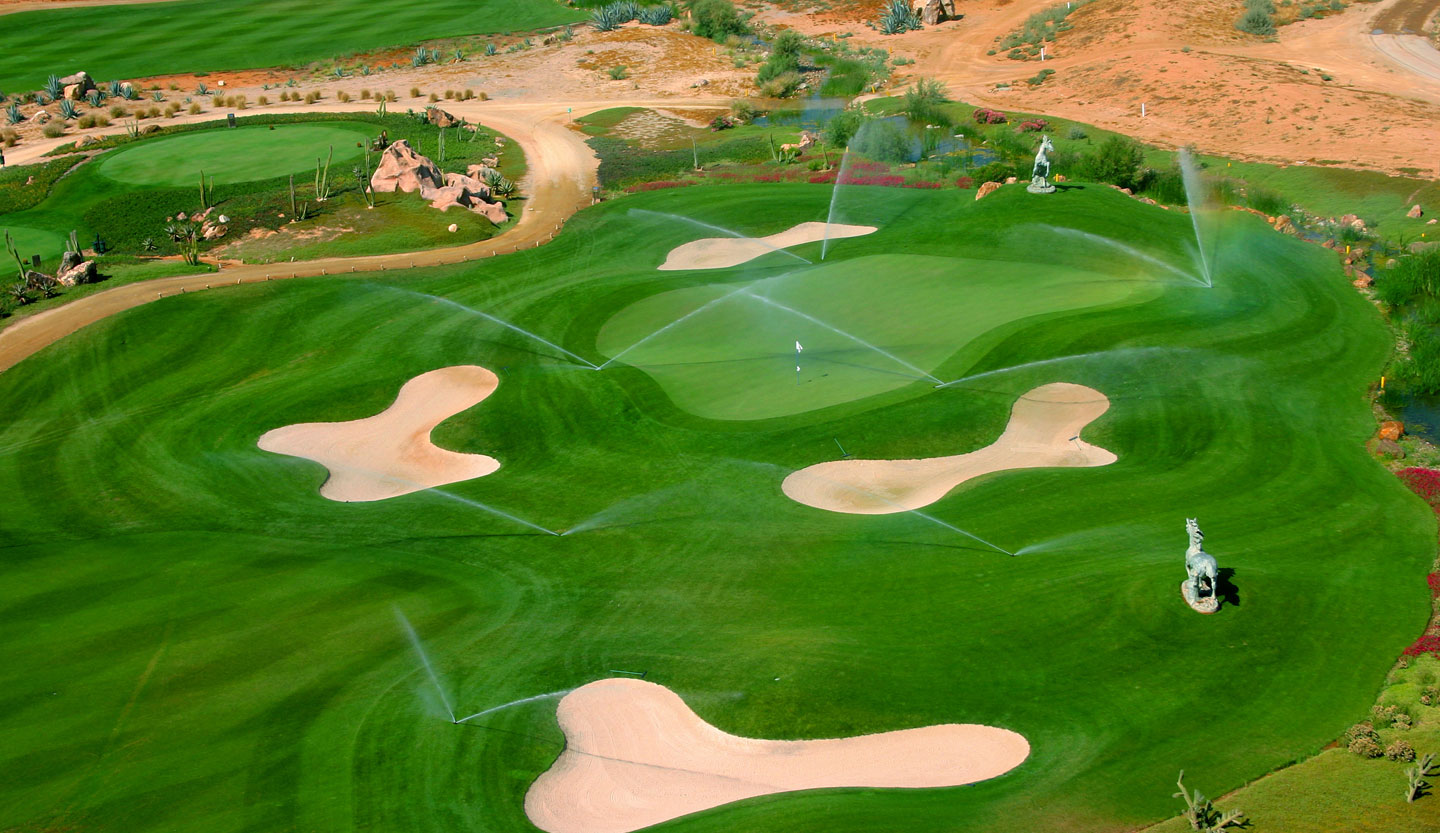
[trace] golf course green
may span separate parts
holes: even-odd
[[[116,182],[153,187],[197,185],[201,172],[218,184],[230,184],[265,179],[303,172],[310,173],[334,151],[332,163],[343,163],[361,156],[363,146],[373,138],[370,126],[334,124],[288,124],[271,127],[255,125],[233,130],[213,130],[179,135],[160,141],[146,142],[120,149],[103,157],[98,169],[100,174]]]
[[[821,790],[753,799],[668,822],[655,831],[801,833],[1131,829],[1175,814],[1175,774],[1213,796],[1319,750],[1365,714],[1392,660],[1425,624],[1435,516],[1363,449],[1375,427],[1366,392],[1393,347],[1377,310],[1346,283],[1332,256],[1235,211],[1200,222],[1214,287],[1182,277],[1196,272],[1192,221],[1091,184],[1038,198],[1012,186],[976,202],[968,191],[851,187],[836,199],[846,221],[877,226],[876,234],[773,253],[730,270],[657,271],[671,248],[714,233],[630,211],[640,207],[760,236],[828,216],[832,190],[812,184],[699,186],[630,196],[580,212],[550,245],[462,266],[255,284],[165,298],[86,327],[0,374],[0,737],[0,829],[102,828],[131,831],[534,831],[522,808],[526,790],[562,751],[553,695],[604,677],[638,673],[677,692],[704,720],[739,736],[792,739],[837,737],[945,723],[983,723],[1023,733],[1033,752],[1014,772],[966,788]],[[919,514],[842,515],[787,500],[779,485],[794,470],[835,458],[900,459],[963,453],[993,442],[1020,394],[1052,381],[1092,386],[1112,403],[1082,436],[1119,456],[1110,466],[1001,472],[971,480]],[[384,411],[407,379],[463,363],[498,373],[496,393],[435,429],[436,445],[501,461],[495,474],[384,501],[342,504],[320,496],[324,467],[257,448],[264,432],[299,422],[356,420]],[[1198,518],[1220,567],[1225,607],[1204,617],[1182,602],[1186,517]],[[709,301],[743,288],[795,310],[735,297],[621,352]],[[408,641],[397,612],[413,623],[435,677]],[[1095,238],[1045,236],[1036,226],[1082,230]],[[983,547],[958,528],[1017,554]]]

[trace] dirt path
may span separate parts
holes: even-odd
[[[517,224],[489,240],[463,246],[406,253],[345,258],[330,258],[290,264],[246,264],[211,273],[154,279],[117,287],[41,312],[0,330],[0,373],[68,334],[117,313],[165,296],[264,281],[455,264],[539,246],[553,238],[572,214],[591,203],[591,189],[596,183],[597,159],[582,135],[568,126],[573,117],[611,106],[664,106],[655,100],[638,99],[631,101],[522,103],[518,102],[447,102],[450,111],[507,134],[523,148],[529,168],[520,193],[527,195]],[[322,107],[273,108],[266,112],[370,112],[370,104],[334,104]],[[75,139],[69,135],[61,139],[32,144],[14,153],[15,162],[37,159],[54,146]],[[728,106],[728,101],[688,101],[687,106]],[[214,120],[214,113],[179,119],[175,122]]]
[[[1388,34],[1418,34],[1422,32],[1426,24],[1440,12],[1440,0],[1400,0],[1376,16],[1372,23],[1373,28]]]
[[[29,11],[50,10],[75,7],[142,4],[145,3],[170,2],[174,0],[0,0],[0,15]]]

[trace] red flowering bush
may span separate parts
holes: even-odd
[[[848,167],[853,171],[865,171],[875,173],[888,173],[890,170],[890,166],[884,163],[861,161],[855,161]]]
[[[1434,508],[1440,511],[1440,471],[1416,467],[1401,469],[1397,474],[1404,484]]]
[[[978,108],[972,113],[972,117],[975,122],[979,124],[1001,124],[1005,123],[1009,120],[1003,113],[987,108]]]
[[[1434,597],[1440,598],[1440,573],[1432,573],[1427,576],[1428,584]]]
[[[969,176],[962,176],[956,179],[955,184],[957,188],[969,190],[974,187],[974,179]]]
[[[905,177],[897,175],[877,175],[859,176],[849,173],[842,179],[838,180],[841,185],[866,185],[890,187],[903,186]]]
[[[1429,653],[1434,654],[1440,654],[1440,635],[1432,634],[1425,634],[1420,637],[1410,646],[1405,649],[1404,654],[1411,656],[1416,656]]]
[[[940,189],[943,183],[937,182],[923,181],[907,182],[902,187],[918,189]]]
[[[696,185],[697,183],[693,181],[655,181],[651,182],[641,183],[627,187],[625,190],[630,193],[651,191]]]
[[[1048,128],[1049,122],[1045,119],[1034,119],[1027,120],[1019,124],[1015,129],[1016,133],[1040,132]]]

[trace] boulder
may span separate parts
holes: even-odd
[[[96,262],[92,260],[82,260],[66,269],[62,261],[62,267],[56,278],[57,282],[64,286],[71,286],[96,282],[98,278]],[[67,256],[76,254],[71,251]]]
[[[95,82],[84,70],[61,78],[58,82],[65,91],[65,97],[75,100],[83,100],[90,91],[97,89]],[[70,88],[75,88],[76,94],[72,96],[70,92]]]
[[[398,140],[389,145],[382,154],[376,170],[371,179],[371,187],[377,192],[409,192],[421,191],[423,196],[426,189],[438,189],[444,186],[444,177],[439,168],[429,159],[418,154],[406,140]]]
[[[1002,182],[990,181],[982,184],[977,191],[975,198],[977,201],[989,195],[1002,187]]]
[[[1016,184],[1018,181],[1017,177],[1012,176],[1005,179],[1004,184]]]
[[[45,110],[41,109],[32,115],[28,120],[31,124],[44,124],[51,120],[51,115]]]
[[[475,164],[467,167],[467,175],[472,178],[484,182],[484,176],[491,171],[495,170],[494,166],[483,164]]]
[[[1359,289],[1367,289],[1373,286],[1374,281],[1372,277],[1363,273],[1359,273],[1352,281],[1352,285]],[[1347,268],[1347,274],[1358,274],[1351,270]]]
[[[1418,204],[1414,204],[1408,211],[1406,216],[1409,218],[1416,219],[1420,218],[1423,214],[1422,207]]]
[[[451,223],[447,228],[447,231],[451,233],[456,233],[458,230],[458,224]]]
[[[1344,214],[1339,220],[1339,224],[1343,226],[1348,226],[1358,231],[1366,231],[1366,225],[1363,220],[1354,214]]]
[[[1388,420],[1381,423],[1378,435],[1381,440],[1398,441],[1404,434],[1404,426],[1402,422],[1393,420]]]
[[[135,91],[135,87],[131,82],[125,81],[120,84],[121,97],[129,98]]]
[[[72,84],[64,87],[62,91],[62,98],[75,101],[80,101],[84,99],[85,95],[80,86]]]
[[[1376,441],[1375,450],[1379,453],[1397,459],[1402,459],[1406,456],[1402,447],[1397,443],[1391,440],[1381,439]]]
[[[28,290],[40,290],[54,283],[54,279],[49,275],[33,270],[27,270],[25,273],[25,285]]]
[[[426,107],[425,113],[427,118],[432,125],[441,128],[447,128],[455,125],[459,123],[459,119],[437,106],[432,105]]]
[[[139,129],[139,133],[142,135],[149,135],[161,132],[162,129],[160,125],[156,124],[150,124],[144,126]]]
[[[1276,231],[1289,234],[1296,234],[1296,229],[1293,222],[1289,216],[1285,215],[1280,215],[1275,218],[1274,227]]]
[[[73,269],[85,260],[83,254],[72,251],[68,251],[63,254],[59,265],[58,272],[62,273]]]
[[[482,158],[482,165],[491,168],[498,168],[499,162],[497,157],[491,156],[493,157],[486,157]]]

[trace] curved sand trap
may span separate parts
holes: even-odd
[[[992,778],[1013,769],[1027,758],[1030,746],[1023,736],[1005,729],[973,724],[948,724],[841,739],[802,741],[755,740],[727,734],[701,720],[677,695],[662,686],[634,679],[604,679],[576,689],[559,702],[557,717],[567,742],[564,752],[527,792],[524,810],[533,824],[549,833],[627,833],[674,818],[751,797],[798,790],[844,787],[918,788],[956,786]]]
[[[1098,391],[1078,384],[1055,383],[1038,387],[1023,395],[1014,405],[1009,423],[995,443],[972,452],[953,456],[910,460],[838,460],[810,466],[789,475],[781,485],[785,495],[798,502],[825,510],[854,514],[889,514],[921,508],[936,502],[961,483],[984,474],[1016,469],[1050,467],[1092,467],[1108,465],[1118,459],[1114,453],[1077,439],[1082,429],[1109,409],[1109,400]]]
[[[699,239],[677,247],[670,252],[660,270],[714,269],[736,266],[777,250],[805,243],[818,242],[827,239],[825,222],[805,222],[782,232],[759,238],[728,237]],[[829,224],[828,239],[839,239],[868,235],[878,230],[872,226]]]
[[[257,443],[262,450],[309,459],[325,466],[331,474],[320,490],[323,497],[342,502],[374,501],[487,475],[499,469],[499,462],[486,455],[458,453],[437,447],[430,440],[431,431],[442,421],[484,400],[498,387],[498,377],[488,369],[476,366],[454,366],[426,372],[404,383],[393,405],[375,416],[347,422],[294,424],[266,432]]]

